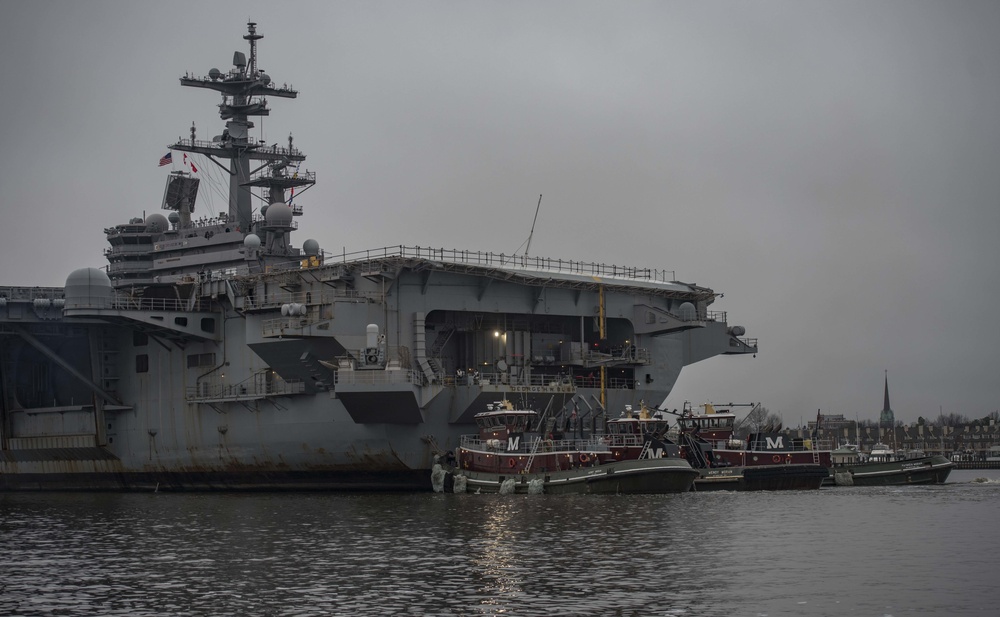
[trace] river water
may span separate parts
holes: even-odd
[[[1000,471],[954,471],[946,485],[884,488],[841,487],[782,493],[698,493],[663,496],[585,496],[271,493],[267,494],[0,494],[0,615],[546,615],[735,615],[784,616],[1000,615],[995,571],[1000,553]]]

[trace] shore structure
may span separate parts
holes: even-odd
[[[835,450],[845,446],[865,456],[876,446],[888,445],[900,456],[911,458],[924,455],[941,455],[967,469],[990,468],[990,463],[1000,461],[1000,420],[994,412],[983,418],[947,425],[921,417],[914,423],[898,423],[889,402],[887,374],[884,383],[883,406],[878,422],[864,421],[833,413],[822,413],[799,428],[788,428],[778,432],[787,442],[802,443],[810,440],[817,449]]]
[[[720,355],[755,355],[758,343],[711,306],[720,295],[708,287],[677,281],[672,271],[582,261],[419,246],[392,246],[330,255],[313,239],[292,243],[317,178],[291,136],[281,145],[253,138],[254,119],[270,115],[270,100],[294,100],[299,93],[258,68],[259,32],[251,21],[244,36],[250,52],[235,51],[231,69],[180,77],[181,86],[216,92],[222,127],[214,137],[202,138],[192,123],[189,136],[169,145],[161,165],[180,159],[223,168],[228,176],[228,212],[207,217],[198,195],[202,180],[194,165],[167,175],[160,211],[105,228],[107,266],[69,272],[64,287],[0,287],[0,490],[92,489],[99,490],[430,490],[429,474],[435,458],[457,447],[487,403],[507,396],[569,428],[605,422],[607,410],[667,397],[684,366]]]

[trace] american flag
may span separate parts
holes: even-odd
[[[168,152],[166,155],[162,156],[159,160],[159,166],[163,166],[168,165],[172,163],[172,152]]]

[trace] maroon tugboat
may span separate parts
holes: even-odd
[[[627,431],[617,420],[609,422],[607,434],[575,437],[540,430],[540,419],[535,411],[514,408],[509,401],[504,400],[488,406],[487,411],[475,415],[479,434],[463,436],[457,451],[432,478],[435,490],[482,493],[527,493],[658,494],[688,492],[699,474],[681,455],[676,445],[669,451],[651,441],[642,441],[642,433]]]
[[[695,483],[695,490],[788,490],[817,489],[829,478],[832,461],[830,452],[809,449],[807,443],[785,443],[785,437],[777,434],[753,433],[745,441],[735,438],[735,414],[727,410],[716,411],[711,404],[705,405],[705,413],[695,414],[689,402],[685,403],[683,411],[678,416],[678,440],[684,449],[684,453],[691,465],[699,470],[700,476]]]

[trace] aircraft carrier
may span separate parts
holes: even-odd
[[[540,411],[553,430],[599,430],[607,416],[644,400],[655,406],[666,398],[684,366],[721,354],[753,354],[758,348],[741,327],[728,325],[726,314],[708,310],[718,295],[712,289],[676,281],[671,271],[472,250],[395,246],[331,255],[310,238],[295,246],[290,239],[316,177],[291,139],[280,147],[251,139],[252,119],[269,115],[267,97],[296,98],[298,93],[257,68],[258,29],[251,21],[244,36],[250,53],[235,52],[231,69],[181,77],[181,85],[221,93],[222,132],[211,139],[185,138],[168,146],[171,153],[225,169],[228,179],[228,213],[207,218],[198,203],[199,172],[167,172],[162,211],[106,228],[108,266],[69,272],[64,288],[0,287],[0,490],[430,490],[430,473],[435,457],[455,447],[461,434],[475,431],[472,416],[503,397]]]

